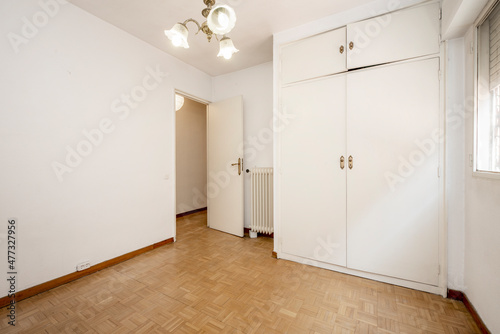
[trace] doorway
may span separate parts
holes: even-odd
[[[206,188],[207,182],[207,104],[200,102],[180,93],[176,93],[176,205],[176,216],[185,215],[207,209],[207,204]]]
[[[181,216],[207,209],[207,224],[210,228],[242,237],[244,236],[244,185],[243,162],[243,102],[242,95],[212,103],[207,103],[179,92],[175,92],[177,102],[176,113],[176,216]]]

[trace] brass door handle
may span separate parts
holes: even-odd
[[[353,157],[351,156],[350,155],[348,159],[349,165],[349,169],[352,169],[353,167]]]
[[[345,167],[345,160],[344,156],[341,156],[340,161],[340,168],[343,170]]]
[[[341,46],[340,46],[339,50],[341,55],[342,54],[343,54],[345,49],[343,45]]]
[[[354,44],[355,43],[351,42],[349,44],[349,49],[352,50],[353,50],[354,46]]]
[[[238,175],[241,175],[242,165],[242,159],[240,158],[238,158],[238,162],[236,163],[231,164],[231,166],[235,166],[238,165]]]

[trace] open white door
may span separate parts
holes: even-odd
[[[208,108],[207,129],[207,154],[208,166],[207,171],[208,227],[242,237],[244,233],[244,183],[243,160],[241,149],[243,142],[243,110],[242,97],[240,96],[210,104]]]

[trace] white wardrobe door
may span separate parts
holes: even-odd
[[[324,262],[345,266],[346,262],[346,201],[346,169],[340,169],[340,158],[345,155],[345,112],[346,104],[345,75],[336,76],[295,85],[282,89],[282,109],[284,113],[295,115],[281,133],[281,206],[282,252]]]
[[[294,82],[346,71],[346,56],[347,52],[346,43],[346,27],[338,29],[310,37],[284,46],[281,51],[281,74],[282,84],[288,84]]]
[[[439,36],[440,32],[439,3],[433,3],[386,14],[382,16],[347,25],[347,43],[353,42],[354,49],[348,51],[347,58],[347,67],[351,69],[390,62],[438,53],[440,46]]]
[[[353,156],[353,168],[347,172],[347,267],[438,286],[438,228],[439,182],[438,175],[439,153],[439,95],[440,89],[438,76],[439,60],[435,58],[363,70],[347,76],[347,154]]]

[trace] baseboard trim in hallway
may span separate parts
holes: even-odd
[[[469,312],[477,325],[483,334],[491,334],[491,333],[486,326],[477,312],[475,308],[468,298],[466,294],[461,291],[449,289],[448,290],[447,298],[460,301],[464,304],[466,308]]]
[[[197,209],[182,213],[176,214],[176,218],[180,218],[186,216],[196,213],[204,211],[208,210],[207,209],[207,207],[202,208],[198,209]]]
[[[157,248],[174,242],[174,238],[170,238],[131,252],[95,265],[85,270],[74,272],[69,274],[35,286],[15,293],[15,303],[20,301],[57,287],[78,279],[87,276],[96,272],[128,260],[132,258]],[[12,302],[8,295],[4,297],[0,298],[0,308],[7,306]]]

